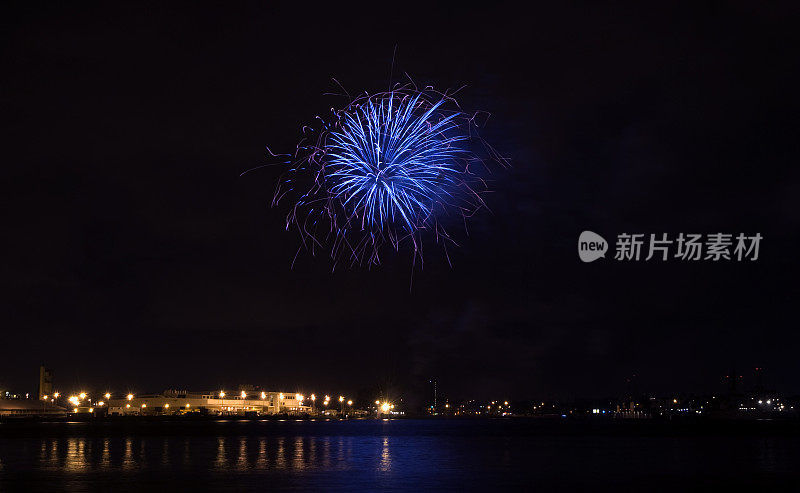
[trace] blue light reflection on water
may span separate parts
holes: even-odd
[[[316,490],[347,489],[468,489],[506,487],[522,489],[532,487],[544,488],[646,485],[658,477],[658,486],[678,485],[683,482],[741,484],[748,482],[784,486],[796,482],[795,466],[800,458],[800,441],[797,436],[782,437],[646,434],[563,432],[565,424],[517,421],[400,421],[335,422],[257,421],[62,423],[0,424],[0,490],[53,491],[54,485],[72,491],[140,491],[144,488],[209,491],[262,490],[293,488]]]

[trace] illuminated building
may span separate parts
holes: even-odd
[[[166,391],[161,394],[130,394],[124,398],[109,399],[107,403],[109,415],[142,414],[184,414],[192,412],[221,415],[230,414],[234,415],[255,414],[261,415],[285,413],[290,414],[302,414],[311,412],[311,406],[305,405],[300,394],[285,392],[273,392],[263,391],[241,392],[219,390],[206,392]]]

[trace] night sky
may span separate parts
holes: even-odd
[[[25,5],[3,8],[2,92],[4,152],[4,299],[0,387],[35,392],[40,363],[53,368],[57,387],[144,391],[231,388],[241,383],[334,394],[387,387],[412,399],[435,377],[441,394],[453,398],[576,398],[624,394],[631,376],[640,392],[717,392],[733,366],[750,383],[754,366],[766,367],[765,382],[783,392],[800,393],[800,335],[797,331],[800,176],[798,169],[798,16],[787,8],[743,2],[687,2],[661,6],[624,4],[521,7],[490,2],[480,9],[391,2],[358,9],[331,2],[320,8],[301,2],[227,5],[225,9],[156,2],[102,7]],[[387,89],[395,46],[394,78],[445,89],[466,85],[459,98],[464,108],[492,112],[482,135],[512,161],[509,169],[492,169],[488,207],[469,223],[469,237],[451,252],[452,269],[433,243],[426,246],[424,268],[411,274],[411,252],[385,253],[380,267],[331,270],[331,259],[302,252],[291,269],[300,238],[284,229],[285,208],[269,208],[279,169],[268,168],[239,177],[242,171],[268,162],[266,149],[293,153],[302,126],[343,101],[323,94],[337,90],[333,77],[352,93]],[[761,233],[764,238],[757,262],[616,262],[612,255],[587,265],[577,258],[577,238],[582,230],[596,231],[612,243],[618,233]]]

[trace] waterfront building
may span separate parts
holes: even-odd
[[[239,415],[254,414],[258,415],[281,414],[307,414],[312,412],[311,406],[306,404],[304,395],[294,393],[255,390],[234,392],[219,391],[195,392],[169,390],[161,394],[132,394],[113,396],[103,403],[109,415],[150,415],[199,413],[221,415]]]

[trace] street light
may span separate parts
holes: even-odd
[[[106,399],[110,399],[111,395],[111,394],[107,392],[107,393],[104,394],[104,395]]]
[[[353,401],[352,400],[348,400],[347,402],[348,406],[352,406]]]
[[[245,391],[241,391],[241,398],[244,399],[248,396],[247,395]]]
[[[55,392],[53,395],[53,396],[56,400],[60,395],[59,392]]]
[[[224,391],[220,391],[219,394],[219,396],[221,399],[225,397],[225,395],[226,395]]]
[[[82,400],[86,398],[87,394],[85,392],[81,392],[79,395],[80,399]]]
[[[130,401],[134,398],[134,395],[132,394],[128,394],[127,396],[127,400]]]

